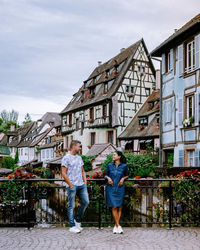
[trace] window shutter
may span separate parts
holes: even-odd
[[[96,118],[96,107],[94,107],[94,121]]]
[[[90,118],[90,109],[88,109],[88,121]]]
[[[69,115],[67,115],[67,125],[69,125]]]
[[[183,74],[183,45],[179,45],[181,46],[178,46],[178,75],[180,78]]]
[[[103,105],[101,105],[100,108],[100,116],[102,119],[103,115]]]
[[[200,150],[199,149],[195,149],[194,158],[195,156],[195,167],[199,167],[200,165]]]
[[[199,95],[200,93],[198,92],[196,92],[195,95],[195,125],[199,125]]]
[[[164,113],[165,115],[164,114],[165,119],[165,123],[169,122],[168,121],[168,106],[166,101],[165,103],[164,107],[165,106]]]
[[[76,114],[72,113],[72,124],[74,124],[74,119],[75,115]]]
[[[86,135],[86,146],[91,146],[91,135],[89,131]]]
[[[183,118],[183,100],[181,97],[178,101],[178,117],[179,125],[178,123],[179,127],[181,127],[184,125],[182,124]]]
[[[109,108],[109,102],[107,105],[107,116],[109,116],[109,111],[110,113]]]
[[[200,68],[200,34],[196,36],[195,39],[195,65],[196,69]]]
[[[162,74],[165,74],[165,54],[162,54]]]
[[[179,150],[179,167],[184,167],[184,150]]]
[[[172,48],[170,51],[170,70],[173,70],[174,68],[174,52]]]
[[[95,137],[96,141],[96,142],[94,143],[99,144],[99,132],[96,132],[96,139]]]
[[[171,122],[172,120],[172,103],[171,99],[168,103],[168,121]]]

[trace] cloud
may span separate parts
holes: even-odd
[[[0,3],[0,41],[1,45],[0,56],[0,90],[1,96],[0,103],[4,100],[3,107],[9,109],[11,104],[15,107],[16,102],[11,102],[9,98],[16,96],[16,100],[20,102],[18,106],[20,113],[24,113],[22,106],[27,106],[26,102],[35,107],[33,112],[40,113],[39,100],[45,108],[42,112],[51,111],[52,106],[48,102],[54,103],[54,106],[60,107],[60,111],[66,106],[67,102],[78,89],[94,68],[99,60],[105,61],[119,52],[120,48],[127,47],[136,41],[143,37],[150,51],[170,35],[172,34],[174,29],[181,26],[194,16],[196,15],[199,5],[199,1],[193,0],[189,2],[178,0],[175,2],[171,0],[165,1],[151,0],[85,0],[79,1],[67,0],[20,0],[16,1],[12,0],[2,0]],[[9,100],[9,104],[5,100]]]

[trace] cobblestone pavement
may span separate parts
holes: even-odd
[[[76,235],[69,232],[68,229],[60,227],[55,227],[57,228],[41,229],[36,228],[29,230],[22,228],[0,228],[0,249],[10,249],[14,250],[21,249],[25,250],[29,249],[46,250],[44,249],[53,250],[67,249],[74,250],[72,249],[103,250],[129,250],[162,249],[175,250],[179,249],[184,250],[200,249],[200,228],[175,228],[174,230],[146,228],[124,228],[124,235],[114,235],[111,228],[105,228],[101,230],[98,230],[94,228],[85,228],[81,234]]]

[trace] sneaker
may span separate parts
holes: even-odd
[[[113,230],[113,234],[117,234],[118,232],[118,227],[114,226]]]
[[[69,232],[76,233],[80,233],[81,231],[75,226],[74,226],[70,228],[69,231]]]
[[[74,219],[75,225],[81,232],[83,229],[81,226],[81,223],[80,223],[75,220]]]
[[[119,234],[123,234],[123,230],[121,226],[118,226],[118,232]]]

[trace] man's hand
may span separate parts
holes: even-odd
[[[124,182],[124,179],[122,178],[119,183],[118,186],[122,186]]]
[[[73,188],[73,184],[71,184],[70,183],[69,188]]]
[[[111,178],[109,177],[107,177],[108,181],[108,184],[113,186],[113,182]]]

